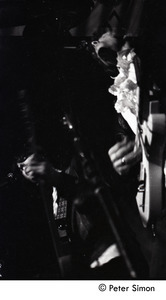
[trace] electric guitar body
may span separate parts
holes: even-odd
[[[164,193],[164,152],[166,140],[166,115],[159,112],[159,101],[150,101],[149,104],[149,113],[148,118],[138,125],[139,135],[141,145],[142,149],[142,160],[140,168],[140,174],[138,190],[136,198],[138,206],[139,211],[142,219],[143,224],[145,227],[149,224],[154,224],[156,219],[160,216],[163,207]]]

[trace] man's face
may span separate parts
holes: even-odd
[[[98,53],[101,48],[109,48],[114,51],[118,51],[117,50],[116,44],[117,40],[115,37],[114,38],[110,31],[106,31],[98,40],[99,41],[93,41],[92,44],[94,47],[96,53],[98,56]]]
[[[117,68],[117,55],[116,42],[117,42],[116,38],[113,37],[111,32],[109,30],[105,30],[107,31],[103,33],[98,40],[92,42],[96,55],[98,59],[104,66],[110,74],[110,76],[114,77],[118,75],[119,72]]]

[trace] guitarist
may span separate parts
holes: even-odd
[[[166,47],[165,38],[164,39],[166,26],[165,22],[166,8],[165,4],[161,1],[154,2],[153,0],[150,4],[150,1],[145,1],[149,12],[150,18],[144,34],[143,42],[142,46],[143,50],[141,56],[143,67],[145,74],[151,74],[151,78],[156,82],[160,89],[160,110],[162,113],[166,113],[165,96],[165,77],[166,79],[165,73],[166,69],[165,62],[165,55],[164,55]],[[151,256],[150,260],[148,259],[150,267],[150,278],[165,279],[166,274],[166,270],[165,243],[165,208],[161,214],[155,225],[155,231],[151,246]],[[109,151],[109,155],[115,169],[118,174],[124,175],[130,171],[132,165],[141,159],[141,151],[133,152],[134,148],[134,142],[128,141],[124,139],[124,140],[112,147]],[[147,118],[147,113],[146,106],[149,104],[145,102],[142,111],[142,116]],[[151,242],[151,239],[148,240],[149,246]],[[163,191],[165,188],[164,183],[163,185]]]

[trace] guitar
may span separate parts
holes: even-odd
[[[155,222],[160,215],[163,207],[164,193],[164,153],[166,141],[166,115],[160,112],[160,104],[159,100],[154,100],[155,92],[151,89],[148,95],[148,112],[146,117],[145,112],[147,104],[143,103],[144,99],[143,94],[139,93],[138,104],[139,109],[137,114],[138,136],[141,145],[142,151],[142,161],[140,167],[139,184],[136,199],[139,211],[144,227],[150,226],[154,226]],[[151,100],[150,98],[154,98]]]

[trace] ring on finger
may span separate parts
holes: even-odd
[[[122,157],[121,162],[122,165],[126,165],[126,161],[125,157]]]

